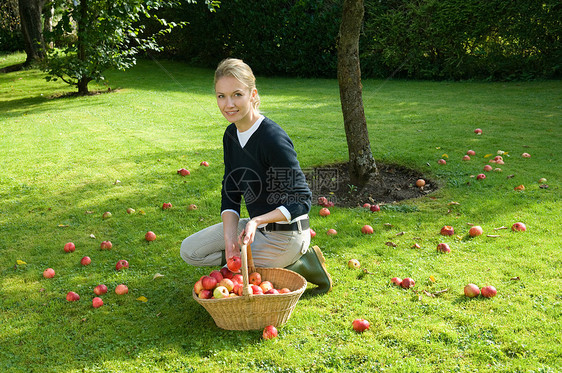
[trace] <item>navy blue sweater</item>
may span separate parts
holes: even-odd
[[[222,184],[222,197],[221,212],[227,209],[235,210],[240,214],[241,199],[243,195],[246,207],[251,218],[267,213],[281,206],[286,207],[293,219],[310,211],[311,205],[311,193],[297,159],[297,155],[291,140],[285,131],[277,124],[270,119],[266,117],[249,139],[243,149],[239,143],[236,126],[232,123],[226,128],[223,138],[225,172]]]

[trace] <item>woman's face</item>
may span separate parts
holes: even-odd
[[[249,129],[257,119],[259,114],[254,108],[253,104],[254,98],[257,93],[256,89],[251,90],[237,79],[232,76],[225,76],[218,79],[215,86],[216,97],[218,106],[223,116],[231,123],[235,123],[240,130],[245,130]]]

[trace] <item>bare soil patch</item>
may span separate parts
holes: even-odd
[[[365,203],[376,204],[387,204],[409,199],[423,197],[438,189],[438,184],[424,177],[421,172],[398,165],[386,164],[377,162],[377,167],[379,171],[379,178],[362,187],[352,185],[350,181],[347,162],[316,167],[308,170],[304,170],[307,180],[313,194],[313,205],[319,197],[325,197],[337,206],[344,207],[354,207],[361,206]],[[416,186],[417,179],[424,179],[426,183],[424,187],[420,188]]]

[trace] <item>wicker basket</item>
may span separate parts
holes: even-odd
[[[302,276],[295,272],[280,268],[254,268],[250,247],[243,245],[241,249],[242,266],[241,268],[244,281],[243,296],[215,299],[200,299],[194,290],[192,295],[195,300],[205,308],[212,317],[218,327],[227,330],[259,330],[269,325],[280,326],[288,320],[299,299],[307,287],[307,282]],[[259,272],[263,279],[269,281],[274,284],[276,288],[289,288],[291,292],[283,294],[264,294],[256,295],[250,294],[249,273]]]

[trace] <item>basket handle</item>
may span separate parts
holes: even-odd
[[[249,268],[254,268],[253,257],[252,259],[251,248],[249,244],[247,245],[243,244],[241,247],[241,253],[242,267],[241,267],[243,279],[243,295],[245,296],[253,294],[249,281]]]

